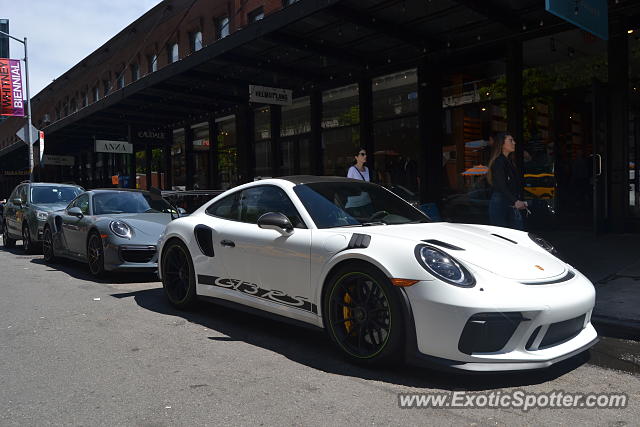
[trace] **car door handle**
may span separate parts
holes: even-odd
[[[233,241],[227,240],[223,240],[219,243],[223,246],[230,247],[235,247],[235,243]]]

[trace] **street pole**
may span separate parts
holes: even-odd
[[[26,36],[23,41],[0,30],[0,33],[18,42],[23,44],[25,56],[24,60],[25,62],[25,78],[26,82],[25,86],[26,90],[27,102],[26,114],[27,124],[25,130],[25,134],[26,142],[29,148],[29,169],[30,173],[29,176],[31,181],[33,181],[34,160],[33,155],[33,148],[31,134],[32,123],[31,118],[31,110],[29,86],[28,61],[27,42]]]
[[[31,111],[29,84],[28,58],[27,47],[27,39],[28,38],[24,37],[25,68],[26,87],[27,105],[27,131],[25,132],[29,149],[29,161],[30,177],[30,181],[33,181],[34,177],[34,166],[33,149],[33,145],[31,135],[32,124]],[[40,158],[42,158],[43,153],[40,153]]]

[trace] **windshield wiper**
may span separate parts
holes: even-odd
[[[376,221],[374,222],[365,222],[360,225],[365,226],[370,226],[383,225],[387,225],[387,223],[382,221]]]

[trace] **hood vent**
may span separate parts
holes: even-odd
[[[492,233],[491,235],[502,239],[514,244],[519,244],[515,241],[500,235]]]
[[[426,240],[422,240],[423,242],[442,247],[447,249],[460,251],[464,251],[464,249],[457,246],[434,239],[430,239]]]

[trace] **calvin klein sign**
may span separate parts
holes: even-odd
[[[133,145],[125,141],[95,140],[95,152],[110,153],[129,154],[133,154]]]

